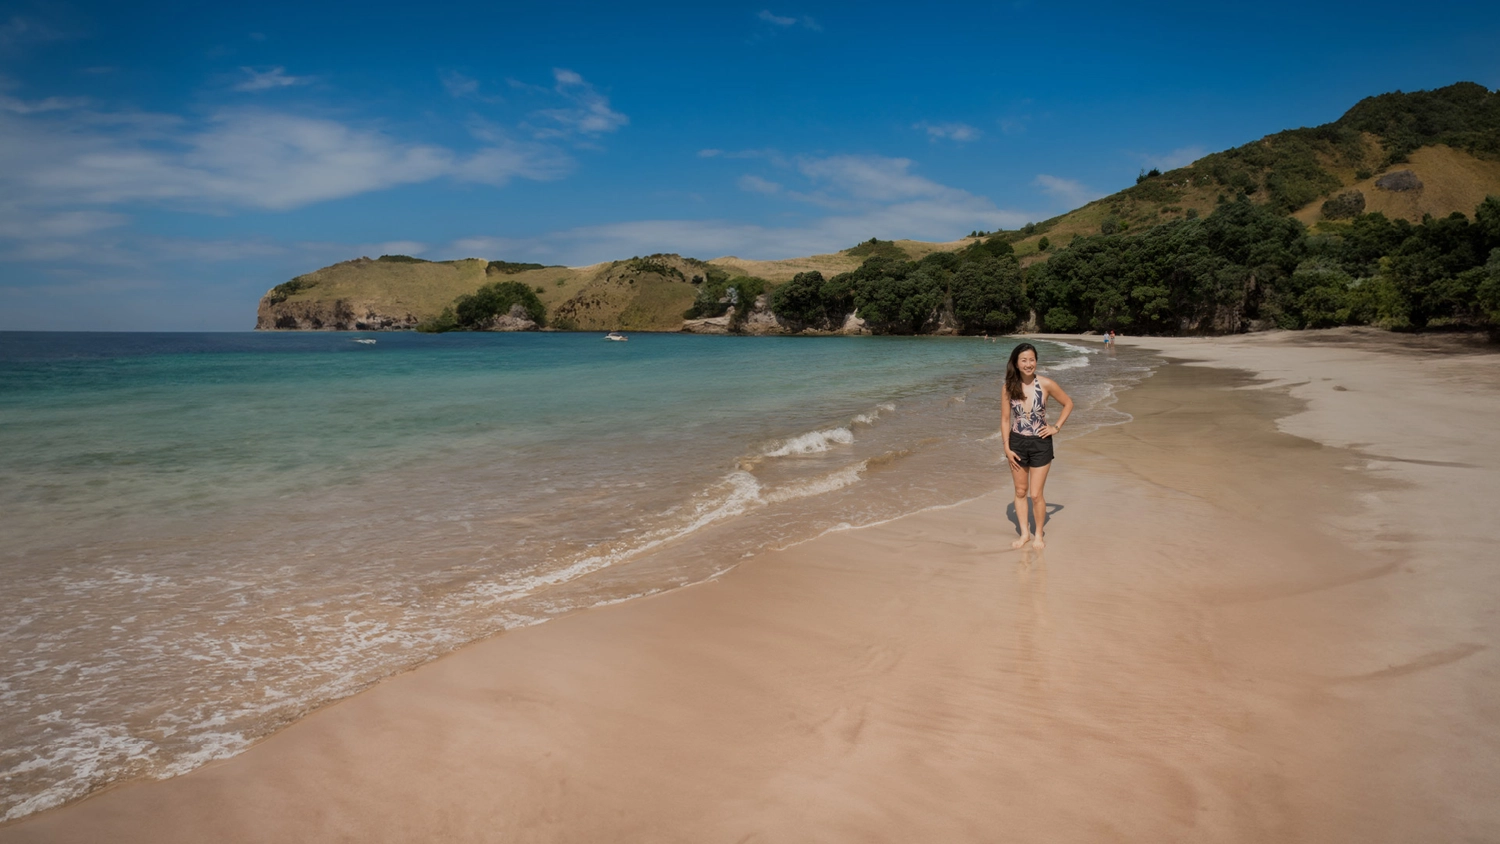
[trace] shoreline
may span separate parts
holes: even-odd
[[[317,709],[473,641],[580,609],[699,581],[767,547],[780,547],[844,524],[865,524],[940,503],[959,501],[991,488],[993,366],[1006,346],[908,343],[898,339],[861,352],[853,347],[832,357],[913,361],[959,359],[964,365],[916,376],[923,389],[870,392],[811,406],[761,377],[722,385],[773,389],[781,414],[727,414],[749,422],[728,435],[717,424],[718,460],[691,436],[669,435],[675,450],[632,458],[631,441],[602,430],[589,459],[567,457],[626,490],[609,496],[646,502],[624,531],[595,533],[566,506],[580,487],[521,506],[486,508],[482,502],[509,489],[518,471],[442,472],[440,463],[424,467],[440,484],[413,482],[394,466],[366,475],[338,507],[319,503],[318,515],[296,521],[322,537],[320,544],[288,543],[279,520],[251,516],[223,521],[220,536],[236,532],[256,543],[150,542],[155,522],[137,522],[141,539],[133,549],[169,560],[194,547],[243,566],[179,568],[183,577],[207,576],[204,589],[139,590],[101,601],[69,589],[55,599],[56,614],[8,642],[16,653],[73,617],[116,619],[125,629],[94,636],[94,648],[37,645],[39,658],[73,665],[80,682],[62,683],[20,672],[10,694],[22,704],[7,714],[0,818],[10,821],[78,800],[122,782],[167,778],[239,752]],[[458,576],[429,593],[411,596],[401,584],[379,579],[385,562],[412,558],[404,570],[419,577],[449,560]],[[250,603],[231,619],[197,623],[217,583],[251,584]],[[339,552],[348,526],[374,521],[395,525],[409,517],[413,531],[435,514],[426,542],[362,529],[347,554]],[[1097,382],[1134,367],[1122,355],[1121,366],[1088,367],[1074,395],[1087,407],[1108,390]],[[295,577],[257,581],[257,562],[281,553],[308,560]],[[547,558],[542,570],[506,578],[505,565],[465,566],[469,556],[516,558]],[[347,601],[321,572],[372,572]],[[549,534],[564,540],[547,548],[534,540],[547,534],[526,523],[528,513],[572,527]],[[772,343],[807,364],[837,350]],[[567,477],[570,464],[532,459],[533,476]],[[48,591],[20,579],[13,597],[48,602]],[[410,488],[404,509],[385,509],[384,489]],[[1099,356],[1056,348],[1056,362],[1078,366]],[[38,539],[79,533],[36,520]],[[156,654],[130,650],[134,642],[167,642]],[[376,651],[359,651],[370,630],[380,628]],[[633,461],[645,474],[598,471]],[[1073,435],[1091,427],[1087,413],[1074,415]],[[164,603],[175,610],[165,624],[150,622]],[[746,404],[727,395],[718,415]],[[348,343],[325,335],[312,349]],[[122,504],[141,501],[126,490],[115,491]],[[712,345],[659,341],[670,348]],[[153,701],[174,701],[170,708],[152,710]],[[481,576],[468,586],[462,578],[477,569]],[[1125,418],[1102,410],[1099,422]],[[62,711],[61,725],[45,716]]]
[[[1360,451],[1315,444],[1302,429],[1348,422],[1326,399],[1364,401],[1388,376],[1368,349],[1339,349],[1339,383],[1294,387],[1200,366],[1170,365],[1115,399],[1136,421],[1064,442],[1048,499],[1058,505],[1045,554],[1009,551],[1008,490],[768,553],[715,580],[485,639],[311,714],[238,756],[172,780],[132,783],[0,827],[0,840],[70,840],[94,834],[117,840],[407,839],[631,840],[984,838],[996,828],[1053,840],[1161,836],[1197,840],[1393,840],[1494,835],[1500,821],[1479,796],[1496,781],[1492,712],[1444,699],[1443,674],[1476,699],[1494,678],[1494,623],[1466,616],[1449,580],[1423,586],[1422,603],[1449,598],[1447,621],[1470,624],[1459,631],[1418,624],[1410,592],[1387,587],[1394,578],[1453,572],[1411,570],[1403,555],[1445,540],[1392,534],[1368,540],[1372,515],[1411,507],[1407,474],[1461,475],[1474,458],[1408,463],[1380,437],[1360,441]],[[1260,341],[1166,343],[1169,358],[1230,346],[1229,367],[1275,371]],[[1448,728],[1418,718],[1409,735],[1389,728],[1434,702],[1447,702]],[[1458,740],[1482,746],[1460,770],[1435,778],[1430,768],[1460,759]],[[1495,586],[1466,568],[1463,599],[1493,597]],[[1500,378],[1462,408],[1479,414],[1496,409]],[[1358,747],[1350,723],[1369,726],[1380,754]],[[1289,458],[1310,491],[1283,491]],[[1389,759],[1423,764],[1404,775]],[[1307,524],[1310,504],[1329,516]],[[1485,490],[1464,488],[1474,508]]]

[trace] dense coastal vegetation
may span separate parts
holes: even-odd
[[[1393,329],[1420,329],[1459,325],[1493,327],[1500,324],[1500,198],[1490,197],[1476,209],[1473,222],[1460,213],[1414,225],[1373,212],[1311,232],[1295,219],[1243,198],[1227,203],[1205,218],[1161,224],[1137,236],[1116,234],[1079,237],[1049,261],[1032,266],[1027,277],[1030,302],[1046,331],[1116,330],[1134,333],[1222,333],[1274,327],[1294,329],[1366,324]]]
[[[770,332],[995,333],[1029,330],[1172,334],[1373,325],[1401,331],[1471,326],[1500,332],[1500,94],[1472,82],[1429,91],[1383,94],[1362,100],[1332,124],[1280,132],[1166,172],[1144,170],[1131,187],[1055,218],[1010,231],[976,232],[947,245],[870,240],[836,254],[768,262],[653,255],[579,269],[479,259],[440,262],[390,255],[338,265],[277,285],[262,301],[259,328],[420,328],[424,330],[520,330],[528,328],[670,330],[719,319],[713,330]],[[404,315],[389,316],[391,297],[405,304]],[[351,293],[380,292],[357,301]]]
[[[826,278],[818,271],[802,273],[775,289],[770,298],[771,310],[791,323],[815,330],[835,330],[843,324],[848,314],[857,314],[875,333],[908,334],[947,329],[971,333],[1013,331],[1025,318],[1025,298],[1021,272],[1009,242],[992,237],[956,252],[935,252],[915,262],[881,253],[867,259],[858,269]]]

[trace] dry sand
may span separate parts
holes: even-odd
[[[1211,365],[1169,364],[1119,402],[1136,421],[1063,442],[1047,497],[1055,508],[1046,553],[1010,551],[1009,491],[760,556],[712,583],[576,615],[479,643],[317,713],[237,757],[170,781],[132,784],[0,829],[0,841],[496,841],[519,842],[986,841],[1500,841],[1500,629],[1495,550],[1500,356],[1418,345],[1389,335],[1344,333],[1148,343]]]

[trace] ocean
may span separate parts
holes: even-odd
[[[998,438],[1000,381],[1013,339],[634,335],[627,343],[602,342],[598,334],[479,334],[341,333],[117,334],[0,332],[0,756],[0,818],[15,819],[129,778],[171,776],[230,755],[316,708],[477,639],[563,614],[704,581],[770,549],[973,497],[1009,483]],[[1112,408],[1114,392],[1150,373],[1145,355],[1038,341],[1042,366],[1076,399],[1077,411],[1057,449],[1065,467],[1068,439],[1126,418]],[[997,511],[996,530],[1012,530]]]

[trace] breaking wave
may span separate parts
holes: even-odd
[[[854,440],[852,431],[846,427],[838,427],[799,434],[782,441],[774,447],[766,450],[762,454],[766,457],[778,457],[814,454],[830,451],[836,445],[851,445]]]

